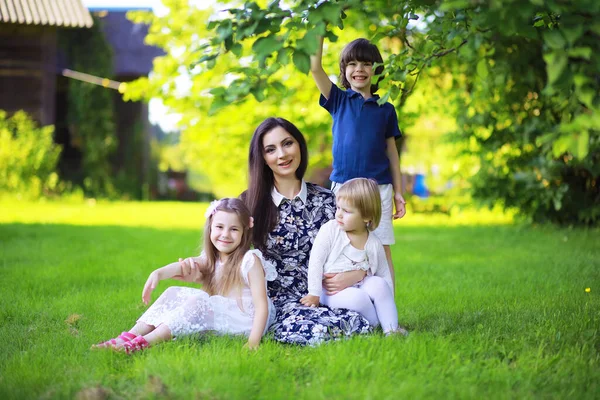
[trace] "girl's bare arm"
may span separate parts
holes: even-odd
[[[248,279],[251,291],[253,304],[255,310],[252,328],[246,346],[251,349],[257,348],[261,340],[268,318],[268,303],[266,291],[265,274],[260,260],[255,255],[255,261],[254,265],[250,270],[248,274]]]
[[[190,257],[184,260],[181,259],[177,262],[171,263],[155,270],[150,274],[144,286],[142,294],[142,299],[145,304],[149,303],[151,299],[151,294],[161,280],[170,279],[176,279],[191,282],[202,283],[202,274],[199,267],[199,261],[200,257]],[[193,261],[197,262],[196,268],[189,268]],[[186,265],[188,268],[188,272],[186,272]]]

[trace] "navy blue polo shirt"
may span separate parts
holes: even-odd
[[[327,110],[333,117],[333,170],[330,177],[331,182],[343,183],[350,179],[361,177],[374,179],[379,184],[392,184],[392,176],[386,151],[387,145],[386,140],[391,137],[400,137],[401,133],[399,129],[396,112],[392,104],[388,102],[380,106],[377,102],[379,96],[375,95],[366,101],[361,94],[350,89],[344,91],[332,84],[329,99],[321,95],[318,103]]]

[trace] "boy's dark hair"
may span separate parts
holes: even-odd
[[[349,62],[354,61],[358,61],[376,63],[383,63],[382,57],[376,45],[372,44],[369,40],[362,38],[358,38],[346,45],[343,50],[340,57],[340,76],[342,85],[347,89],[351,87],[345,76],[345,71]],[[371,84],[371,94],[374,94],[378,89],[379,77],[376,82]],[[374,74],[377,75],[383,71],[383,64],[375,69]]]

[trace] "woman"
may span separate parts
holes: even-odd
[[[249,156],[249,189],[241,195],[254,217],[253,240],[254,246],[262,251],[266,259],[276,263],[278,278],[267,286],[277,310],[276,322],[270,328],[278,341],[304,345],[315,344],[345,335],[370,332],[370,325],[359,313],[341,309],[317,308],[305,307],[298,301],[307,291],[307,277],[308,261],[313,242],[320,227],[335,216],[335,198],[331,191],[303,181],[308,162],[307,145],[302,133],[290,122],[281,118],[268,118],[259,125],[251,140]],[[331,293],[336,293],[362,280],[366,274],[363,270],[336,274],[330,274],[324,282],[325,289]]]

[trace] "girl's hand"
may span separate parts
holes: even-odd
[[[405,216],[406,212],[406,202],[402,195],[398,193],[394,195],[394,203],[396,212],[393,216],[393,219],[399,219]]]
[[[142,300],[144,304],[148,305],[151,299],[151,294],[158,284],[160,280],[157,271],[153,271],[149,276],[144,286],[142,294]]]
[[[197,268],[197,265],[195,260],[193,257],[189,257],[184,259],[183,258],[179,258],[178,260],[181,267],[183,277],[186,277],[193,273]]]
[[[245,349],[250,350],[254,350],[258,349],[260,342],[256,342],[249,340],[248,341],[243,347]]]
[[[324,274],[323,285],[328,295],[333,295],[361,281],[367,275],[366,271],[360,270],[353,271],[349,271],[340,273],[328,273]]]
[[[319,296],[315,296],[309,294],[300,299],[300,303],[304,305],[305,306],[311,307],[315,307],[319,306],[320,302],[320,300]]]
[[[199,264],[194,257],[189,257],[185,259],[179,258],[179,263],[181,267],[182,277],[185,281],[190,282],[201,282],[203,277],[202,271],[201,273]]]

